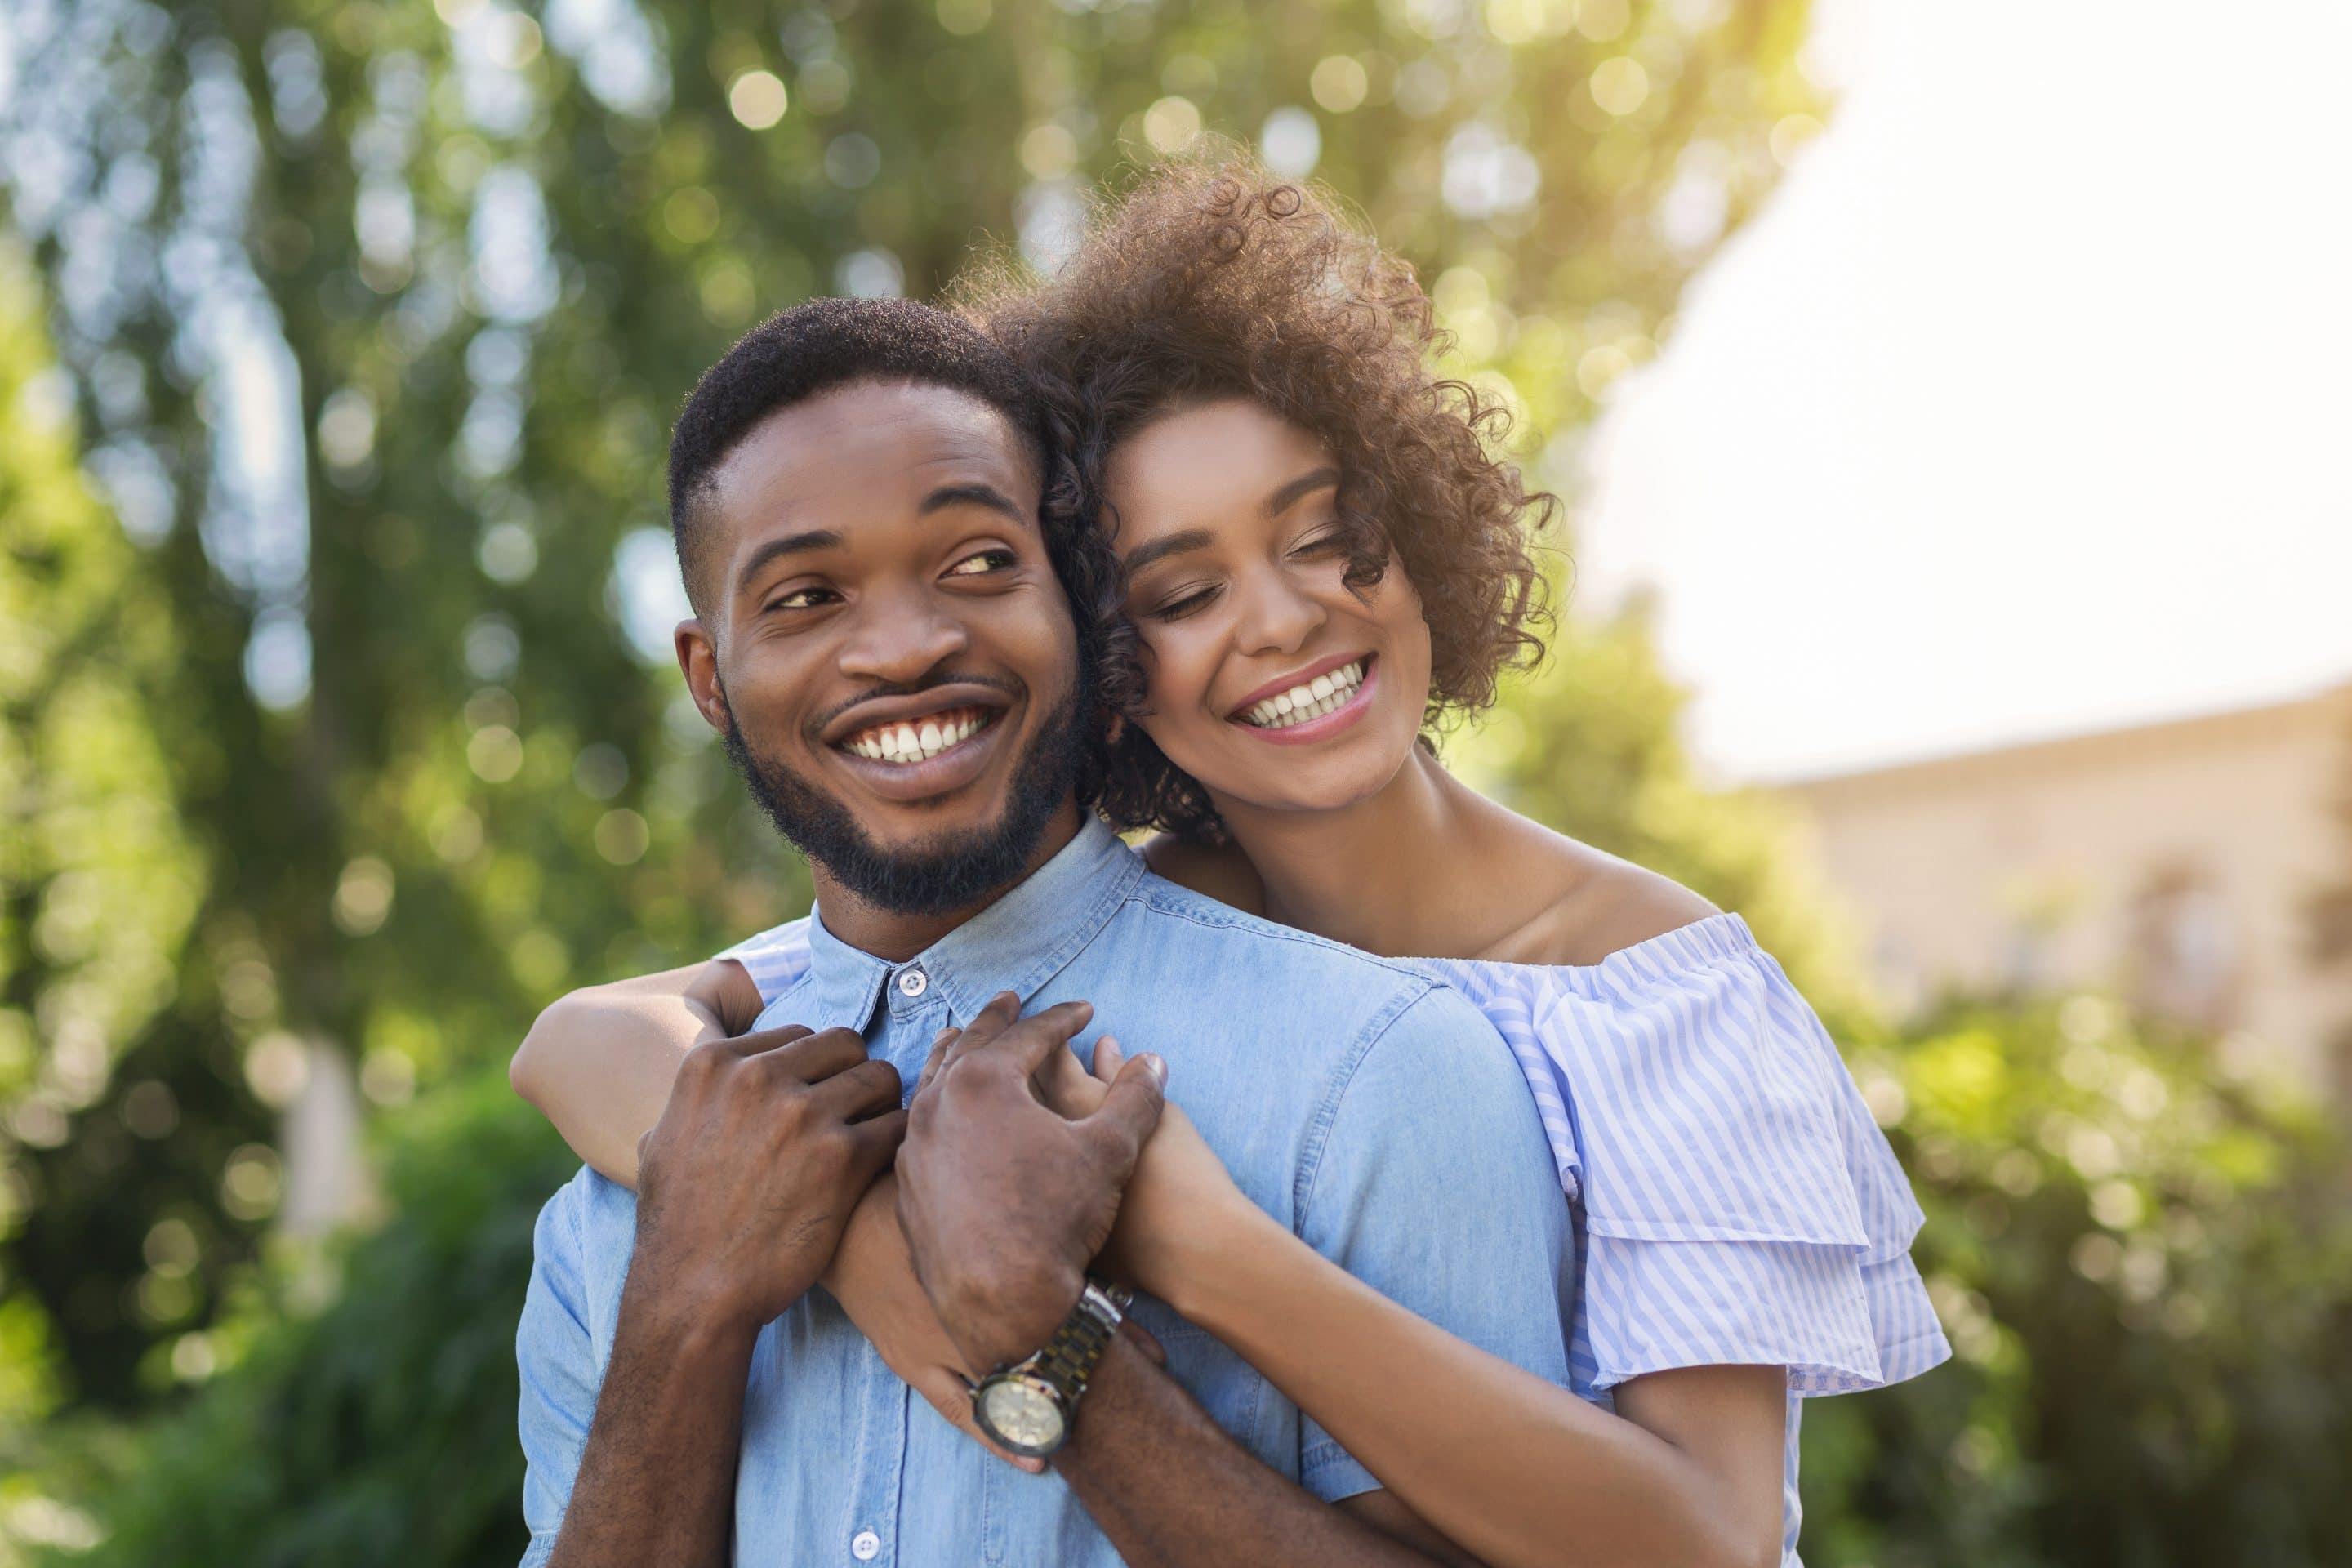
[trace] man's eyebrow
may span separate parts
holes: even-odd
[[[1034,519],[1001,490],[984,482],[967,482],[939,487],[925,497],[919,509],[919,515],[928,515],[948,507],[961,504],[977,505],[1000,512],[1014,521],[1034,527]]]
[[[812,530],[768,541],[754,551],[739,574],[738,592],[748,590],[757,575],[779,556],[840,547],[843,542],[840,533],[830,530]]]
[[[1150,542],[1140,546],[1126,557],[1122,564],[1126,573],[1131,575],[1160,559],[1172,555],[1208,548],[1215,542],[1208,531],[1196,529],[1179,531]]]
[[[1280,486],[1267,497],[1263,508],[1265,516],[1271,519],[1278,516],[1305,496],[1321,489],[1338,484],[1341,477],[1337,467],[1326,466],[1296,478]]]

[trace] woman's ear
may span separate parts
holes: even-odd
[[[1123,736],[1126,725],[1125,716],[1114,714],[1110,719],[1105,731],[1105,744],[1116,746]]]

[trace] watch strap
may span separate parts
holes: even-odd
[[[1044,1348],[1013,1369],[1041,1377],[1055,1386],[1074,1406],[1123,1321],[1132,1296],[1123,1289],[1087,1280],[1075,1307]]]

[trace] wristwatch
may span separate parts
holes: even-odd
[[[1073,1311],[1044,1348],[1021,1362],[990,1373],[973,1386],[974,1420],[979,1428],[1006,1450],[1022,1457],[1044,1458],[1056,1451],[1067,1438],[1077,1404],[1095,1368],[1124,1319],[1132,1298],[1126,1289],[1088,1279]]]

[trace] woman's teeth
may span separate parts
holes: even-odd
[[[1303,723],[1340,708],[1353,697],[1364,679],[1365,662],[1360,659],[1258,703],[1245,711],[1243,721],[1257,728],[1282,729]]]
[[[866,759],[908,765],[930,760],[991,725],[995,715],[985,709],[950,710],[917,721],[881,724],[856,732],[841,742],[843,749]]]

